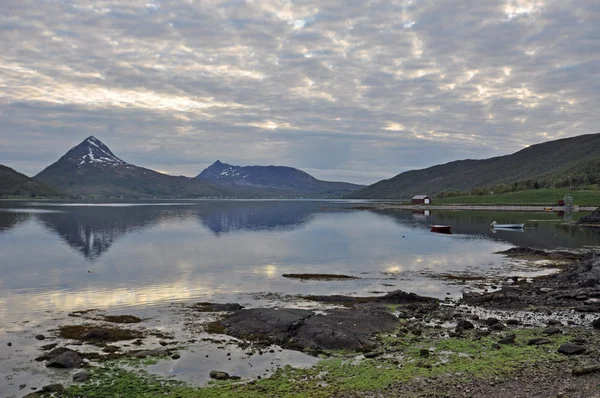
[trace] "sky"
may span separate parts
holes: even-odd
[[[194,176],[216,160],[237,165],[283,165],[301,168],[318,178],[369,184],[405,171],[464,158],[484,158],[507,154],[539,142],[597,132],[600,121],[600,3],[596,0],[345,0],[307,1],[235,0],[0,0],[0,163],[33,176],[91,134],[99,139],[124,161],[170,174]]]

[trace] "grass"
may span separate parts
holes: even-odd
[[[453,204],[462,204],[473,205],[477,204],[486,205],[536,205],[553,206],[557,205],[558,200],[562,200],[568,191],[564,189],[538,189],[491,195],[450,197],[433,199],[434,205]],[[571,195],[574,199],[574,204],[578,206],[600,206],[600,190],[589,190],[581,190],[571,191]]]
[[[493,349],[491,344],[498,339],[486,338],[478,340],[468,338],[451,338],[435,340],[422,340],[416,337],[398,337],[394,334],[380,337],[389,354],[392,347],[397,352],[371,360],[363,359],[355,362],[353,356],[323,360],[310,369],[297,369],[287,366],[276,371],[271,377],[246,383],[228,382],[212,382],[205,388],[196,388],[180,382],[151,375],[142,370],[126,370],[121,368],[118,362],[112,362],[92,370],[92,378],[88,383],[70,386],[57,396],[66,398],[85,397],[91,398],[118,397],[178,397],[182,398],[201,397],[238,397],[242,398],[259,397],[325,397],[351,392],[375,392],[399,383],[409,383],[416,378],[433,378],[446,375],[452,375],[460,380],[472,377],[486,378],[497,377],[511,377],[524,366],[550,361],[556,363],[566,359],[556,352],[559,345],[569,340],[570,336],[562,335],[552,338],[553,343],[545,346],[527,346],[528,339],[541,336],[541,330],[537,329],[512,331],[517,335],[516,344],[503,346],[499,349]],[[431,350],[428,358],[422,358],[419,351],[423,348]]]

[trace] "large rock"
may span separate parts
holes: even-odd
[[[72,352],[77,353],[77,352],[68,348],[64,347],[61,347],[54,349],[34,359],[37,361],[44,361],[53,359],[58,356],[64,353],[68,352]]]
[[[332,311],[325,315],[316,315],[306,319],[300,327],[296,330],[291,342],[304,348],[329,349],[337,349],[351,351],[362,350],[376,346],[376,342],[371,339],[377,334],[394,331],[398,321],[393,315],[382,309],[371,309],[358,311],[338,310]]]
[[[227,334],[239,338],[250,338],[254,339],[267,340],[277,344],[282,344],[288,340],[293,330],[299,327],[306,318],[314,316],[314,312],[308,310],[292,309],[255,308],[255,309],[242,310],[235,312],[228,318],[221,322],[227,329]]]
[[[599,207],[589,215],[581,218],[579,219],[578,223],[585,224],[596,224],[600,225],[600,207]]]
[[[55,368],[66,368],[68,369],[78,367],[83,361],[81,357],[77,353],[73,351],[67,351],[51,359],[46,363],[46,367]]]
[[[283,309],[261,308],[237,311],[228,318],[222,321],[228,335],[243,339],[261,340],[265,342],[287,346],[291,348],[302,349],[306,348],[320,349],[363,350],[373,347],[376,343],[372,339],[378,333],[393,331],[397,324],[397,318],[383,309],[366,307],[358,310],[350,310],[342,309],[329,311],[326,315],[316,315],[313,311],[294,309]]]
[[[209,374],[210,378],[217,380],[226,380],[230,379],[230,375],[227,373],[222,371],[212,370]]]
[[[559,347],[558,352],[563,354],[566,355],[576,355],[585,353],[586,349],[586,348],[580,345],[571,343],[566,343]]]
[[[598,329],[600,329],[600,318],[598,318],[592,322],[592,324],[593,328]]]

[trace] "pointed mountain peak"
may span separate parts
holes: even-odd
[[[110,149],[107,146],[94,136],[89,136],[78,145],[71,149],[62,159],[70,163],[75,163],[80,167],[86,164],[103,165],[109,165],[126,164],[126,163],[114,155]]]
[[[212,166],[220,166],[224,164],[220,161],[220,160],[216,160],[213,164]]]

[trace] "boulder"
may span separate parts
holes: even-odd
[[[586,349],[586,348],[580,345],[571,343],[566,343],[559,347],[558,352],[563,354],[566,355],[576,355],[585,353]]]
[[[377,344],[373,339],[378,333],[392,332],[397,326],[397,318],[382,308],[371,307],[351,310],[343,309],[330,310],[325,314],[316,314],[309,310],[261,308],[237,311],[228,318],[221,321],[228,335],[243,339],[253,339],[274,344],[285,345],[289,348],[300,349],[335,349],[357,351],[371,348]]]
[[[51,359],[47,362],[45,366],[51,368],[65,368],[69,369],[77,367],[83,362],[82,358],[74,351],[67,351]]]
[[[594,329],[599,329],[600,331],[600,318],[595,319],[592,323],[592,325]]]
[[[73,375],[73,381],[78,382],[85,382],[89,380],[91,376],[90,372],[89,372],[85,370],[81,370]]]
[[[463,320],[465,319],[458,321],[456,328],[456,331],[459,331],[473,329],[475,328],[474,324],[467,320]]]
[[[231,377],[230,376],[228,373],[220,371],[214,370],[212,370],[209,374],[210,378],[217,380],[227,380]]]
[[[544,338],[535,338],[528,341],[528,345],[539,345],[550,344],[551,342],[551,340]]]

